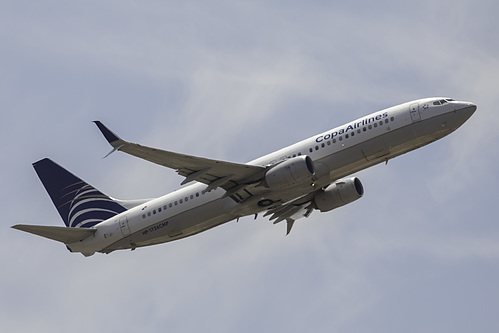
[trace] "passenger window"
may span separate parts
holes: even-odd
[[[176,207],[178,205],[178,201],[175,201],[174,204]]]
[[[143,213],[142,218],[146,218],[146,214],[144,214]]]
[[[151,216],[151,212],[147,212],[149,213],[146,215]]]
[[[190,195],[190,199],[193,199],[195,197],[192,195]]]
[[[333,143],[336,143],[336,139],[333,139]]]
[[[324,148],[325,146],[324,142],[323,144],[322,142],[321,147]]]
[[[315,150],[319,150],[319,146],[315,146]]]
[[[327,141],[327,145],[331,145],[331,141]]]
[[[357,132],[359,135],[361,133],[361,129],[358,129]]]
[[[158,212],[161,212],[161,207],[159,207],[158,210]]]
[[[370,125],[368,127],[370,131],[372,129],[372,125]]]
[[[197,192],[196,195],[196,197],[199,197],[199,192]]]
[[[183,203],[183,199],[180,199],[179,202],[181,205]]]
[[[388,119],[385,119],[385,120],[386,125],[389,121]]]
[[[340,136],[339,139],[341,142],[343,140],[342,136]]]
[[[171,203],[169,203],[169,207],[172,208],[173,204]]]
[[[312,147],[311,149],[310,147],[309,152],[312,153],[313,151]]]
[[[167,209],[167,205],[164,205],[163,209],[164,208],[165,211]]]
[[[346,134],[345,137],[346,139],[349,138],[349,134]]]
[[[394,121],[394,117],[391,117],[390,120],[393,121]]]
[[[374,123],[374,127],[377,127],[377,123]]]

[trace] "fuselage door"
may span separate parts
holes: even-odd
[[[411,118],[413,122],[420,121],[421,119],[421,117],[419,109],[419,103],[414,103],[410,105],[410,112]]]
[[[127,217],[125,216],[121,218],[120,217],[119,223],[121,231],[123,235],[124,236],[128,236],[131,232],[128,223]]]

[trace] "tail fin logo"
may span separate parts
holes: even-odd
[[[33,164],[34,168],[57,209],[66,226],[77,228],[89,228],[122,212],[127,211],[124,207],[109,197],[49,159],[43,159]]]
[[[69,227],[84,228],[89,228],[126,210],[123,207],[115,202],[110,198],[91,186],[85,183],[79,183],[69,187],[69,193],[62,198],[69,196],[73,193],[75,197],[63,204],[68,206],[68,215],[67,219]],[[71,190],[75,185],[82,186],[75,190]]]

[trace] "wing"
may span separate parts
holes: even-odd
[[[286,203],[270,208],[264,215],[264,217],[271,215],[269,219],[275,221],[272,223],[276,224],[286,219],[287,225],[287,230],[286,235],[289,234],[293,226],[294,222],[298,219],[303,217],[308,218],[314,209],[314,206],[312,201],[314,196],[316,192],[310,192],[310,193]]]
[[[163,166],[174,169],[180,175],[186,177],[181,184],[183,185],[192,181],[197,181],[208,185],[207,191],[220,187],[224,188],[227,191],[226,196],[233,196],[238,202],[251,195],[248,191],[247,188],[260,181],[267,169],[262,166],[258,166],[221,161],[187,155],[148,147],[126,141],[122,139],[110,130],[99,121],[94,121],[113,149],[108,155],[117,150],[122,151],[129,154]]]

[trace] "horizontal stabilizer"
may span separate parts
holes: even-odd
[[[30,233],[47,238],[67,244],[73,243],[84,239],[92,235],[96,232],[96,229],[82,228],[73,228],[65,227],[49,226],[27,225],[18,224],[11,227],[12,228]]]

